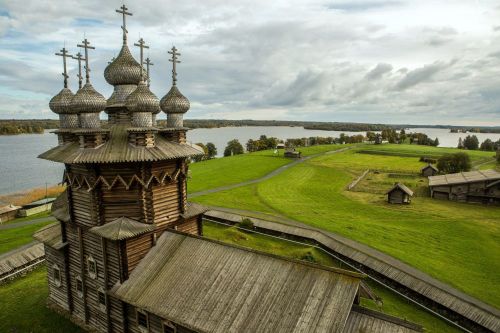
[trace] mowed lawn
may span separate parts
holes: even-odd
[[[279,150],[279,154],[274,154],[273,149],[256,152],[209,160],[190,164],[189,168],[190,172],[190,176],[188,182],[188,192],[192,193],[204,190],[238,183],[259,178],[264,176],[276,169],[293,161],[293,159],[283,157],[284,150]],[[308,147],[298,148],[297,150],[301,152],[303,156],[309,156],[348,147],[348,145],[320,145]]]
[[[410,206],[388,205],[383,194],[346,191],[346,186],[366,168],[398,172],[417,172],[423,164],[414,157],[407,157],[361,154],[351,151],[342,153],[322,156],[298,165],[271,179],[259,184],[213,194],[194,199],[201,203],[248,210],[255,210],[289,217],[310,225],[334,232],[366,244],[391,255],[431,275],[495,306],[500,307],[500,276],[500,207],[493,207],[434,200],[427,197],[415,197]]]
[[[0,254],[10,251],[34,241],[32,236],[34,232],[49,224],[55,221],[47,221],[29,225],[21,226],[16,228],[0,230]]]
[[[5,333],[29,332],[44,333],[65,333],[69,332],[76,333],[85,332],[72,323],[68,320],[48,309],[46,303],[48,293],[46,269],[44,266],[30,273],[26,276],[9,283],[0,285],[0,332]]]

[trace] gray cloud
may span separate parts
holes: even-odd
[[[378,63],[376,67],[366,74],[365,78],[371,80],[375,80],[379,79],[385,74],[392,71],[393,67],[392,65],[384,63]]]
[[[175,44],[182,52],[179,68],[179,87],[193,104],[187,117],[210,118],[300,119],[338,121],[479,123],[487,121],[500,124],[500,100],[495,97],[500,86],[500,58],[497,47],[500,37],[492,28],[500,18],[500,13],[486,15],[470,24],[453,17],[446,4],[438,5],[410,0],[398,1],[317,1],[310,3],[297,0],[256,1],[244,0],[230,2],[219,0],[170,2],[151,0],[146,5],[137,0],[130,0],[128,6],[134,14],[129,20],[129,39],[134,42],[141,35],[150,45],[149,56],[153,59],[152,90],[161,98],[171,85],[170,70],[166,50]],[[24,117],[56,117],[48,110],[47,101],[62,87],[60,59],[52,55],[65,43],[73,54],[84,33],[97,48],[91,54],[92,83],[102,93],[109,97],[112,89],[104,80],[102,74],[108,60],[119,51],[121,41],[120,18],[113,10],[122,4],[117,2],[112,6],[99,1],[53,0],[5,0],[0,11],[0,118],[10,117],[14,114]],[[76,91],[75,64],[70,61],[70,86]],[[421,18],[426,9],[441,13],[441,19]],[[483,13],[488,13],[489,4],[480,4]],[[470,6],[469,2],[462,0],[462,7]],[[138,51],[131,46],[137,59]]]

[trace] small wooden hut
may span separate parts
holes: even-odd
[[[399,183],[396,183],[393,188],[387,192],[388,197],[388,201],[389,203],[398,204],[408,204],[411,202],[411,198],[413,195],[413,191],[411,190],[403,184]]]
[[[426,177],[431,176],[433,176],[437,174],[438,173],[438,169],[431,164],[429,163],[428,165],[423,167],[421,170],[421,175]]]
[[[3,204],[0,208],[0,223],[2,223],[13,219],[16,217],[18,210],[22,207],[15,206],[12,204]]]
[[[285,150],[284,157],[291,158],[301,158],[301,152],[295,150],[295,148],[288,148]]]

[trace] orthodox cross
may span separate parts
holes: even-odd
[[[176,51],[179,51],[177,50],[174,45],[171,50],[167,52],[172,55],[172,59],[169,59],[169,61],[173,63],[172,76],[173,82],[174,87],[176,84],[177,79],[176,64],[182,62],[178,60],[177,61],[177,56],[178,56],[182,55]]]
[[[82,82],[83,78],[82,73],[82,68],[81,64],[82,60],[85,60],[85,58],[83,58],[81,53],[79,51],[76,55],[76,58],[74,55],[72,58],[78,61],[78,72],[77,76],[79,80],[79,88],[82,88]]]
[[[123,18],[123,24],[121,28],[122,28],[123,32],[123,40],[124,44],[126,43],[127,39],[127,34],[128,32],[126,28],[126,16],[132,16],[133,14],[129,12],[127,12],[128,8],[124,5],[123,5],[119,8],[122,10],[118,10],[117,8],[116,12],[122,14]]]
[[[149,57],[147,57],[143,64],[146,64],[147,81],[148,88],[149,86],[150,88],[150,66],[151,66],[155,65],[150,61]]]
[[[67,79],[68,79],[66,62],[66,58],[68,57],[72,57],[64,47],[60,50],[60,53],[55,53],[55,55],[64,57],[63,58],[63,72],[62,74],[64,78],[64,88],[66,88],[68,87],[68,83]]]
[[[143,80],[143,67],[142,65],[144,61],[143,60],[143,52],[144,48],[149,49],[149,46],[146,45],[144,40],[142,39],[144,38],[140,38],[138,42],[139,43],[134,43],[134,45],[139,47],[140,49],[140,64],[141,64],[140,68],[140,72],[141,80]]]
[[[88,49],[95,49],[95,47],[91,46],[90,47],[90,42],[85,38],[82,42],[82,44],[78,44],[77,47],[83,47],[85,50],[85,63],[86,79],[86,83],[89,83],[90,81],[90,73],[89,64]]]

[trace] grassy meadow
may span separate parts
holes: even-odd
[[[42,222],[10,229],[0,230],[0,254],[10,251],[34,241],[33,236],[32,238],[33,233],[45,226],[54,222],[52,221],[45,221],[47,222]]]
[[[193,199],[204,204],[256,211],[292,218],[303,223],[342,235],[366,244],[395,257],[459,289],[500,308],[500,289],[483,287],[500,285],[500,262],[497,257],[500,252],[500,207],[483,206],[435,200],[425,196],[415,196],[410,205],[391,205],[386,202],[385,193],[393,183],[386,179],[370,180],[372,188],[362,182],[351,192],[346,190],[346,186],[366,169],[377,170],[386,175],[392,173],[417,174],[424,163],[420,162],[418,157],[394,156],[399,147],[406,153],[413,149],[426,154],[458,151],[452,149],[398,145],[382,145],[375,148],[391,151],[390,155],[359,153],[361,149],[366,150],[366,146],[337,154],[323,155],[300,164],[264,182]],[[488,153],[466,151],[479,159]],[[425,178],[410,176],[414,182],[425,183]]]

